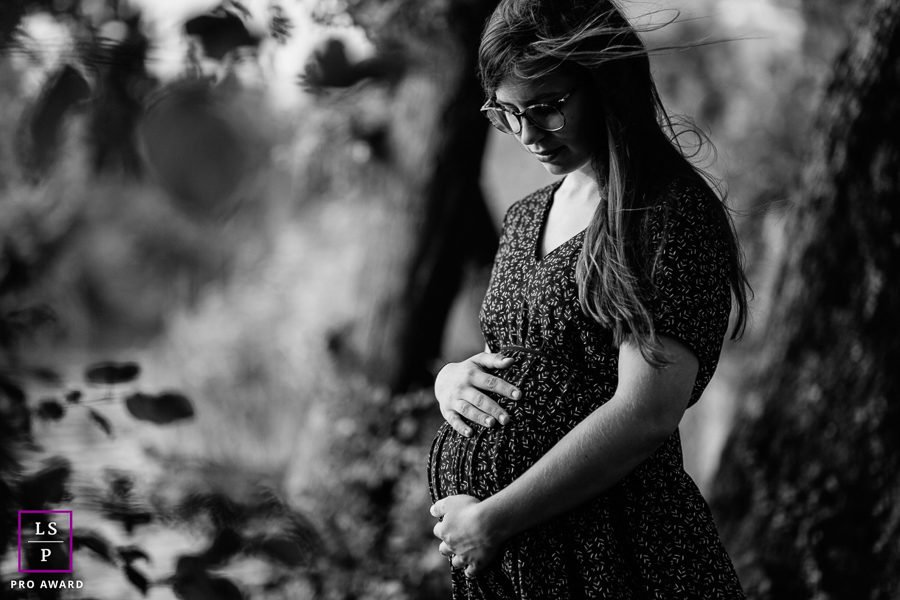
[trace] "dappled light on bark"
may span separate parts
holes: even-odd
[[[755,598],[895,598],[900,591],[900,554],[896,543],[900,530],[900,403],[900,380],[896,366],[900,360],[896,326],[900,299],[898,254],[900,235],[900,100],[894,92],[900,85],[900,7],[895,2],[879,0],[867,4],[866,20],[836,63],[819,116],[819,129],[804,186],[796,192],[784,226],[787,239],[780,261],[773,312],[757,378],[746,383],[747,404],[727,445],[715,489],[714,506],[749,595]]]

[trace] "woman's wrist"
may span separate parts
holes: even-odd
[[[435,381],[443,369],[452,363],[441,357],[436,359],[432,360],[429,366],[429,369]]]
[[[495,495],[484,500],[477,505],[480,513],[483,525],[488,534],[489,538],[501,544],[521,531],[516,525],[512,516],[512,511],[508,510]]]

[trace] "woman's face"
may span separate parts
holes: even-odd
[[[565,118],[565,126],[557,131],[549,132],[536,127],[524,117],[521,117],[521,131],[516,136],[525,148],[534,155],[551,174],[564,175],[583,168],[590,168],[590,160],[596,146],[596,117],[588,106],[587,92],[578,84],[573,76],[561,73],[553,73],[535,80],[526,80],[511,78],[504,80],[495,92],[495,100],[498,105],[518,112],[534,104],[551,103],[572,92],[560,108]]]

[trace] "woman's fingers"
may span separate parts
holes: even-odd
[[[473,434],[470,423],[476,424],[486,427],[492,427],[498,424],[504,425],[510,422],[512,416],[493,399],[482,391],[491,391],[512,399],[521,398],[521,392],[514,386],[494,375],[487,373],[483,369],[504,369],[514,364],[514,359],[497,353],[484,352],[459,363],[448,363],[439,373],[435,382],[435,395],[441,407],[441,411],[445,419],[456,432],[468,437]]]
[[[492,427],[496,422],[495,418],[489,414],[484,412],[471,403],[470,401],[463,397],[456,400],[452,408],[463,417],[473,423],[476,423],[485,427]]]
[[[469,375],[469,381],[471,385],[482,390],[494,392],[510,399],[517,400],[521,397],[521,393],[516,387],[496,376],[474,368]]]
[[[451,565],[455,568],[462,568],[466,567],[466,563],[462,557],[458,555],[454,555],[451,560]]]
[[[515,359],[511,357],[505,356],[501,353],[483,352],[472,357],[471,360],[478,365],[485,368],[496,369],[504,369],[510,367],[515,361]]]
[[[505,425],[509,422],[510,418],[509,414],[498,404],[492,399],[474,388],[470,388],[462,393],[462,398],[481,412],[479,423],[488,427],[492,426],[497,422]]]
[[[450,548],[446,543],[442,541],[439,545],[439,553],[448,558],[451,558],[454,554]]]
[[[453,429],[462,435],[468,437],[472,435],[472,430],[466,423],[460,415],[460,414],[453,410],[447,410],[444,414],[445,419]]]

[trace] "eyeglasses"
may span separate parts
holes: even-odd
[[[560,131],[566,124],[566,120],[562,110],[564,104],[574,92],[570,91],[560,98],[551,102],[531,105],[519,112],[496,105],[494,97],[487,101],[480,110],[484,113],[494,127],[507,134],[518,135],[522,131],[522,116],[535,127],[548,132]]]

